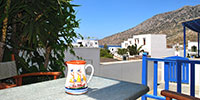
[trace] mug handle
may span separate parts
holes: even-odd
[[[85,67],[86,70],[88,67],[91,67],[92,71],[89,78],[87,82],[87,85],[89,83],[94,73],[94,68],[91,64],[87,64]]]

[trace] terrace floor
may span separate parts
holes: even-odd
[[[190,95],[190,88],[189,84],[182,84],[182,93],[189,95]],[[164,91],[165,84],[164,83],[160,83],[158,86],[158,92],[157,90],[158,96],[161,96],[161,94],[160,94],[163,89]],[[177,89],[176,90],[177,86],[177,83],[171,82],[169,84],[169,90],[176,91]],[[199,88],[197,85],[195,88],[195,97],[196,97],[200,98],[199,91],[200,93]],[[153,94],[153,90],[151,90],[147,93],[149,94]],[[154,100],[156,99],[147,98],[147,100]],[[141,98],[140,98],[136,100],[141,100]]]

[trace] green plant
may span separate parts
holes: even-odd
[[[141,46],[137,48],[137,44],[130,46],[127,47],[127,48],[130,55],[139,55],[140,52],[144,52],[144,50],[142,48],[143,45],[141,45]]]
[[[83,47],[83,44],[80,44],[80,47]]]
[[[107,43],[106,45],[105,43],[103,48],[105,49],[108,49]]]
[[[113,56],[114,55],[110,54],[110,51],[106,49],[102,48],[104,49],[100,49],[100,57],[111,58],[113,58]]]
[[[76,18],[74,7],[78,5],[71,4],[71,0],[43,0],[38,2],[37,0],[19,0],[21,1],[13,0],[0,0],[0,29],[2,30],[6,28],[7,33],[5,43],[7,52],[9,51],[11,53],[4,53],[4,57],[10,56],[10,54],[14,54],[16,59],[16,63],[21,73],[33,72],[46,71],[63,71],[65,67],[63,63],[64,63],[64,51],[68,49],[73,55],[74,53],[72,49],[73,47],[71,43],[81,35],[75,33],[74,29],[79,27],[79,22]],[[0,31],[0,35],[1,41],[0,42],[5,42],[1,39],[6,35],[1,31]],[[3,23],[7,25],[7,27],[2,27]],[[7,22],[2,21],[7,18]],[[2,50],[2,47],[0,47],[0,50]],[[3,10],[6,9],[6,12]],[[11,1],[9,2],[6,1]]]
[[[1,39],[0,44],[0,52],[1,50],[0,55],[0,62],[2,62],[3,58],[4,51],[5,49],[5,45],[4,45],[6,42],[7,29],[8,23],[9,12],[11,0],[2,1],[4,0],[2,0],[0,3],[1,4],[2,3],[5,5],[0,5],[3,7],[0,7],[0,9],[4,9],[0,11],[1,14],[2,12],[3,16],[0,20],[0,25],[2,25],[4,26],[1,26],[2,32],[3,33],[0,32],[1,33],[0,36],[1,36],[0,41]]]
[[[122,48],[118,49],[117,53],[120,55],[122,55],[127,54],[128,50],[124,48],[120,49]]]

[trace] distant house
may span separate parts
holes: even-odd
[[[182,56],[183,58],[184,54],[183,45],[181,45],[178,43],[174,45],[173,46],[173,47],[175,51],[175,56]]]
[[[174,55],[174,50],[172,49],[168,49],[166,45],[166,35],[160,34],[144,34],[142,35],[134,35],[133,38],[129,38],[128,40],[121,43],[122,48],[127,48],[127,47],[132,45],[137,44],[137,48],[138,47],[142,46],[142,49],[146,52],[147,52],[153,57],[160,57],[165,56]]]
[[[97,47],[95,48],[99,47],[98,41],[96,40],[77,40],[76,43],[73,44],[74,46],[79,47]]]
[[[108,48],[107,49],[111,52],[109,53],[115,54],[118,50],[118,49],[122,47],[119,45],[107,45]],[[99,48],[104,48],[104,45],[99,45]]]
[[[110,53],[114,54],[117,53],[118,49],[122,47],[120,46],[108,46],[108,48],[110,52]]]
[[[198,42],[188,40],[188,46],[186,52],[187,55],[185,55],[190,57],[193,56],[197,56],[198,54]],[[181,45],[178,43],[173,46],[173,47],[175,50],[175,55],[178,56],[184,56],[184,50],[183,45]]]
[[[198,46],[198,42],[188,41],[188,52],[189,56],[196,56],[198,53],[198,49],[197,51]]]

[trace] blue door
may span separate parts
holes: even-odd
[[[176,78],[177,73],[177,69],[176,62],[170,62],[169,65],[169,81],[173,82],[177,82],[177,76]],[[182,76],[181,74],[182,83],[187,83],[188,85],[189,81],[189,67],[187,63],[183,63],[181,66],[181,72]],[[178,56],[171,56],[173,57],[168,57],[164,59],[173,59],[178,60],[176,59],[181,60],[188,60],[190,59]]]

